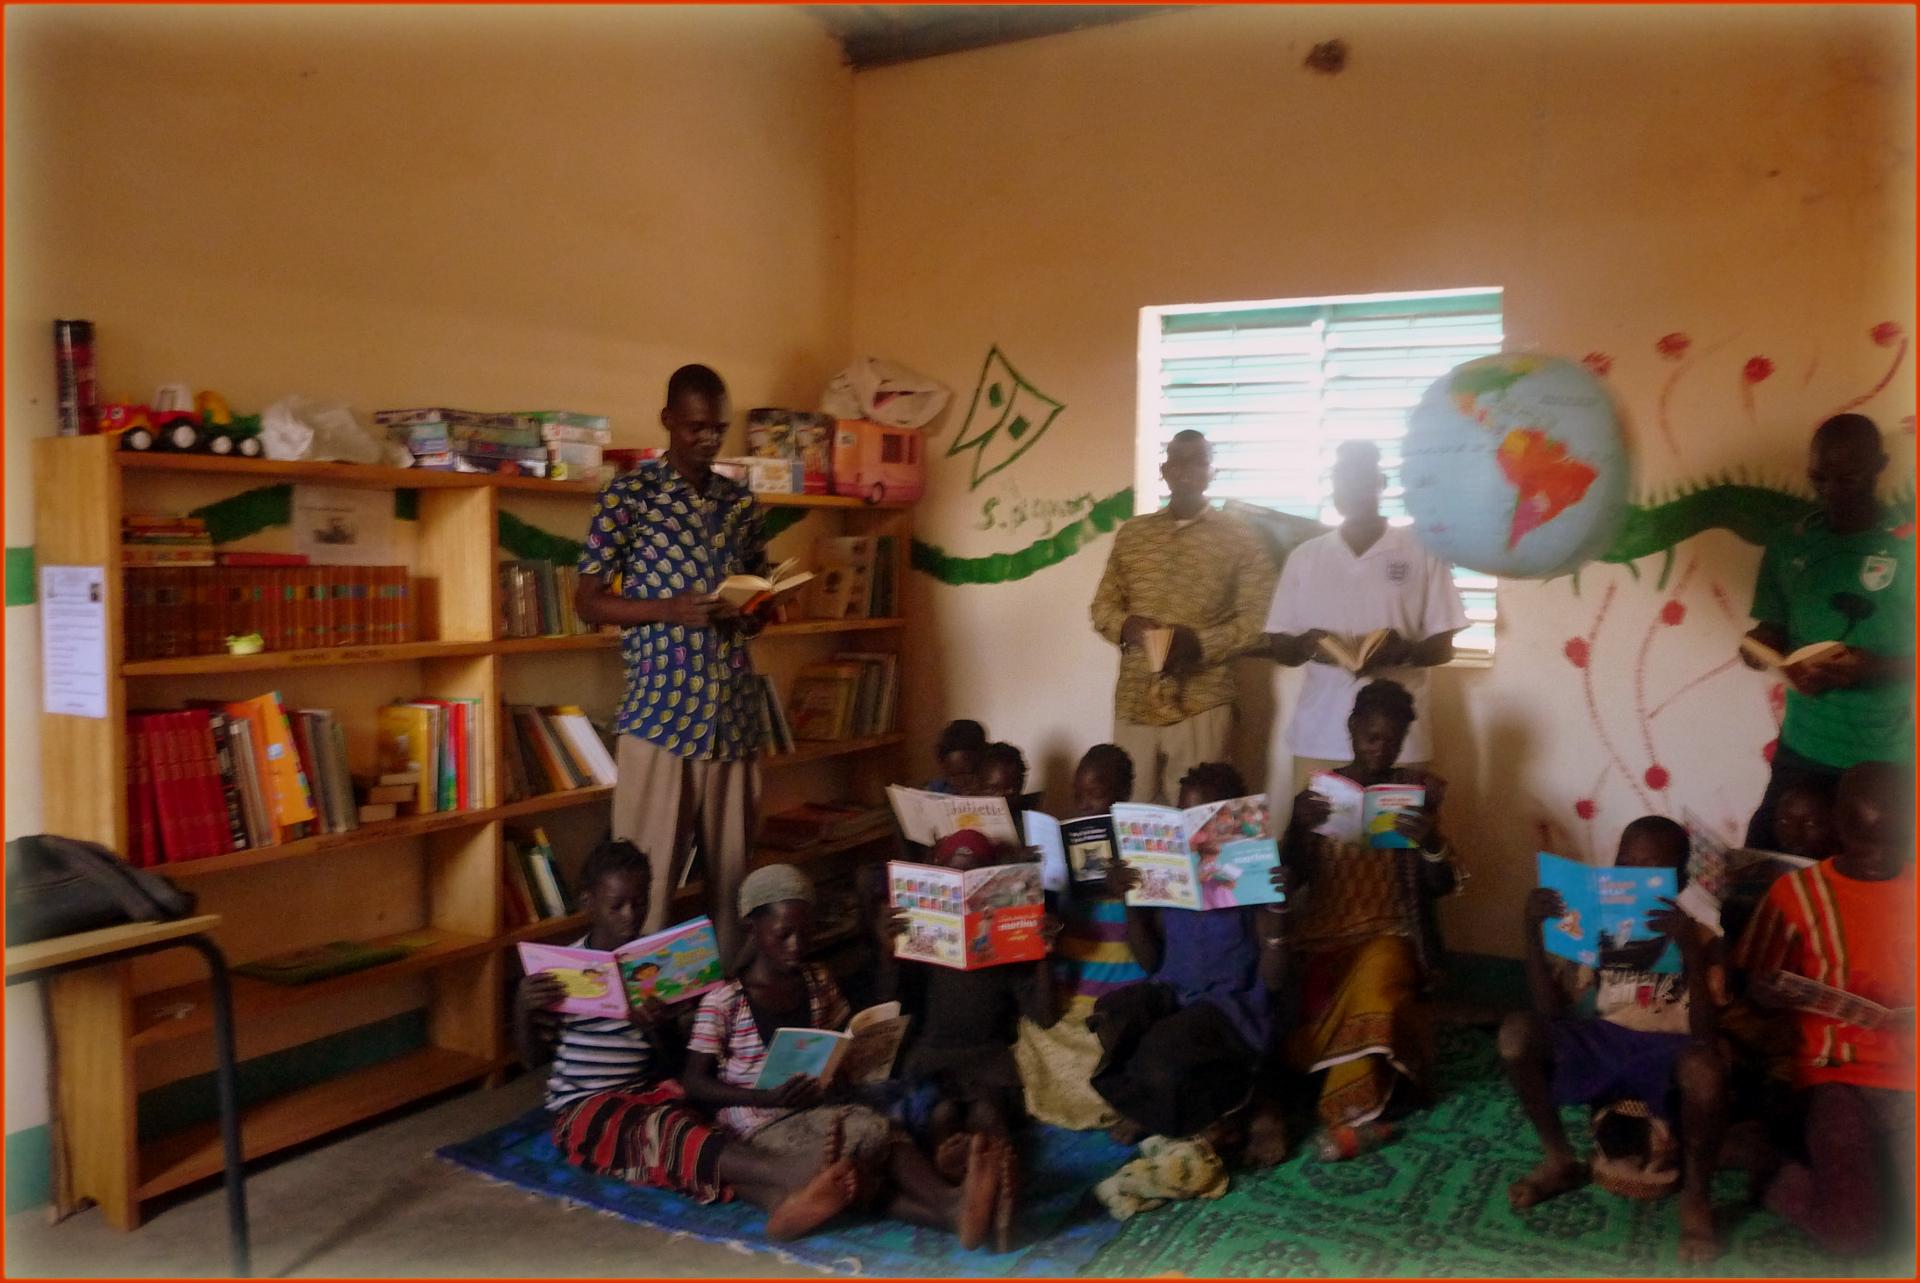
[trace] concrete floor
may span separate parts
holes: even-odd
[[[476,1135],[534,1106],[542,1086],[540,1076],[524,1076],[501,1089],[469,1091],[280,1161],[256,1164],[247,1184],[256,1277],[360,1276],[817,1276],[771,1255],[682,1240],[591,1211],[577,1210],[485,1179],[433,1157],[435,1148]],[[219,1276],[229,1270],[224,1195],[217,1182],[186,1198],[152,1206],[150,1219],[134,1234],[114,1231],[91,1209],[53,1226],[42,1208],[6,1218],[6,1276]]]

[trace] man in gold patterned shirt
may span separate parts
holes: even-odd
[[[1090,612],[1097,633],[1122,648],[1115,702],[1114,741],[1133,758],[1143,799],[1166,804],[1177,794],[1179,779],[1198,762],[1229,760],[1235,692],[1231,660],[1263,647],[1262,620],[1277,577],[1257,534],[1238,519],[1209,507],[1206,490],[1213,477],[1211,449],[1203,434],[1187,429],[1173,436],[1160,472],[1171,494],[1167,508],[1128,520],[1119,529]],[[1157,629],[1172,630],[1162,671],[1153,673],[1148,656],[1149,635]]]

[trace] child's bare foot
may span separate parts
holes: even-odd
[[[805,1186],[786,1197],[769,1214],[764,1232],[769,1239],[778,1240],[792,1239],[809,1233],[850,1206],[858,1194],[858,1177],[852,1158],[841,1158],[820,1172]]]
[[[1137,1145],[1146,1135],[1145,1129],[1127,1119],[1122,1119],[1109,1127],[1107,1135],[1117,1144],[1129,1146]]]
[[[1522,1210],[1586,1185],[1590,1179],[1590,1170],[1587,1163],[1570,1158],[1565,1160],[1546,1159],[1525,1177],[1512,1183],[1509,1188],[1509,1204],[1515,1210]]]
[[[935,1168],[949,1184],[959,1184],[964,1180],[973,1138],[971,1133],[962,1132],[949,1136],[938,1145],[934,1158]]]
[[[1710,1263],[1722,1254],[1722,1246],[1716,1230],[1711,1202],[1704,1198],[1691,1198],[1683,1194],[1679,1208],[1681,1232],[1678,1254],[1680,1263],[1694,1265]]]
[[[960,1194],[955,1228],[963,1249],[972,1250],[983,1244],[992,1225],[999,1189],[1000,1167],[988,1138],[979,1133],[970,1137],[967,1168]]]
[[[995,1250],[1003,1254],[1012,1250],[1014,1221],[1016,1209],[1018,1171],[1016,1150],[1010,1140],[998,1137],[993,1143],[998,1153],[999,1185],[995,1208],[994,1227]]]
[[[1247,1140],[1243,1153],[1243,1161],[1246,1166],[1256,1170],[1280,1165],[1291,1151],[1284,1118],[1276,1108],[1262,1107],[1254,1113],[1249,1123]]]

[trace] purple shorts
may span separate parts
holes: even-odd
[[[1633,1031],[1602,1019],[1556,1019],[1551,1022],[1550,1031],[1553,1059],[1551,1098],[1556,1106],[1599,1105],[1623,1099],[1642,1100],[1653,1114],[1671,1122],[1675,1066],[1691,1041],[1690,1035]]]

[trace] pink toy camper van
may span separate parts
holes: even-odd
[[[880,502],[914,502],[922,497],[925,487],[922,433],[918,430],[893,428],[865,420],[839,420],[835,428],[832,473],[835,493]]]

